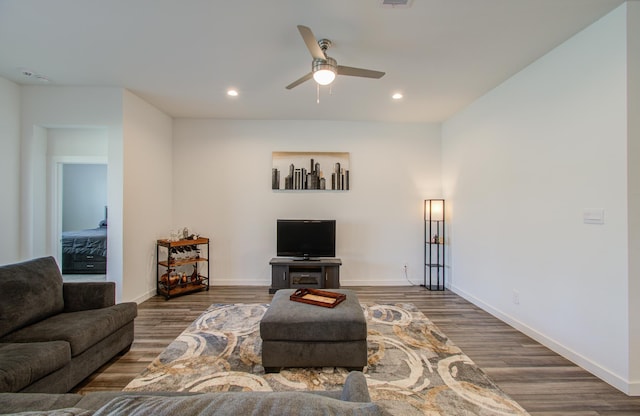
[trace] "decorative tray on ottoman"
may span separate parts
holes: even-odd
[[[293,301],[315,305],[329,308],[333,308],[346,299],[346,295],[344,294],[308,288],[302,288],[297,290],[290,296],[290,300]]]

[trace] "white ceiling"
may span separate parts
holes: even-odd
[[[403,122],[431,122],[444,120],[623,2],[623,0],[413,0],[410,8],[383,8],[377,0],[0,0],[0,76],[20,84],[115,86],[127,88],[171,116],[246,119],[310,119]],[[295,25],[301,24],[310,27],[318,38],[328,38],[335,44],[328,53],[342,65],[385,71],[386,75],[379,80],[339,76],[331,88],[320,88],[320,104],[316,103],[316,85],[311,80],[289,91],[284,87],[311,70],[311,57]],[[26,68],[51,80],[47,83],[21,75]],[[225,95],[228,86],[237,88],[241,94],[234,99]],[[405,95],[401,101],[393,101],[389,96],[399,90]]]

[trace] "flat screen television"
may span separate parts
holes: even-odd
[[[319,257],[335,257],[336,225],[336,220],[311,220],[277,219],[277,256],[282,257],[289,257],[307,260]]]

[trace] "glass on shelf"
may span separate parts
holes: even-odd
[[[179,281],[179,276],[175,269],[171,269],[169,273],[168,282],[169,282],[169,286],[172,287],[177,285]]]

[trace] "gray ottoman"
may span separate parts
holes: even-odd
[[[290,296],[296,290],[282,289],[276,292],[268,309],[260,323],[260,333],[262,340],[262,364],[266,372],[278,371],[283,367],[345,367],[351,370],[362,370],[367,364],[367,329],[365,317],[355,292],[343,289],[331,289],[330,291],[346,294],[346,299],[334,308],[329,308],[291,301]]]

